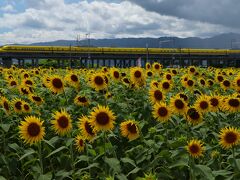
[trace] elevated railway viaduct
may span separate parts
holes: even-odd
[[[72,67],[90,67],[106,66],[127,67],[136,66],[140,62],[143,67],[146,62],[154,63],[152,62],[158,62],[162,64],[166,67],[185,67],[191,65],[201,66],[205,67],[209,66],[220,67],[240,67],[240,50],[218,49],[200,49],[178,48],[121,48],[99,47],[86,47],[64,46],[26,46],[8,45],[0,47],[0,57],[3,66],[8,67],[12,66],[12,61],[17,60],[18,67],[24,67],[26,60],[30,60],[32,66],[38,66],[40,59],[50,59],[56,61],[57,67],[64,67],[65,61]]]

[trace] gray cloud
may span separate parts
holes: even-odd
[[[139,5],[145,9],[149,11],[153,11],[163,15],[173,16],[190,20],[193,20],[215,24],[219,24],[235,28],[240,28],[240,23],[239,19],[240,15],[240,0],[128,0],[128,1]]]

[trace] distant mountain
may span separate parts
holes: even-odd
[[[189,37],[189,38],[168,37],[152,38],[129,38],[107,39],[98,39],[82,40],[77,42],[76,40],[61,40],[50,42],[44,42],[34,43],[30,45],[49,46],[88,46],[88,45],[96,47],[138,47],[147,48],[145,47],[154,48],[162,47],[165,48],[213,48],[240,49],[240,34],[232,33],[225,33],[227,34],[222,34],[208,38]]]

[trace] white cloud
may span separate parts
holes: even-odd
[[[0,8],[3,12],[14,12],[15,11],[14,7],[10,4],[7,5]]]
[[[24,12],[12,14],[10,13],[5,13],[0,19],[0,27],[10,29],[11,31],[0,34],[1,44],[12,43],[29,43],[43,41],[49,41],[61,39],[75,39],[78,33],[85,38],[85,34],[89,32],[91,33],[91,38],[138,37],[149,37],[172,36],[186,37],[193,36],[206,36],[213,33],[218,29],[218,33],[235,30],[229,29],[220,25],[215,25],[200,22],[181,19],[169,16],[164,16],[154,12],[149,12],[141,7],[126,1],[119,3],[109,3],[102,1],[94,1],[90,2],[86,1],[81,1],[78,3],[65,4],[63,0],[37,0],[37,4],[35,0],[25,0],[28,6],[28,7]]]

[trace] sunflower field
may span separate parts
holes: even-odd
[[[185,68],[163,68],[161,64],[156,62],[152,64],[147,63],[144,68],[138,67],[125,68],[105,67],[97,69],[67,69],[41,68],[23,69],[13,66],[9,68],[0,68],[0,112],[1,116],[0,129],[0,180],[9,179],[75,179],[125,180],[132,179],[142,180],[171,179],[220,179],[240,179],[240,70],[235,68],[218,69],[210,67],[206,69],[192,66]]]

